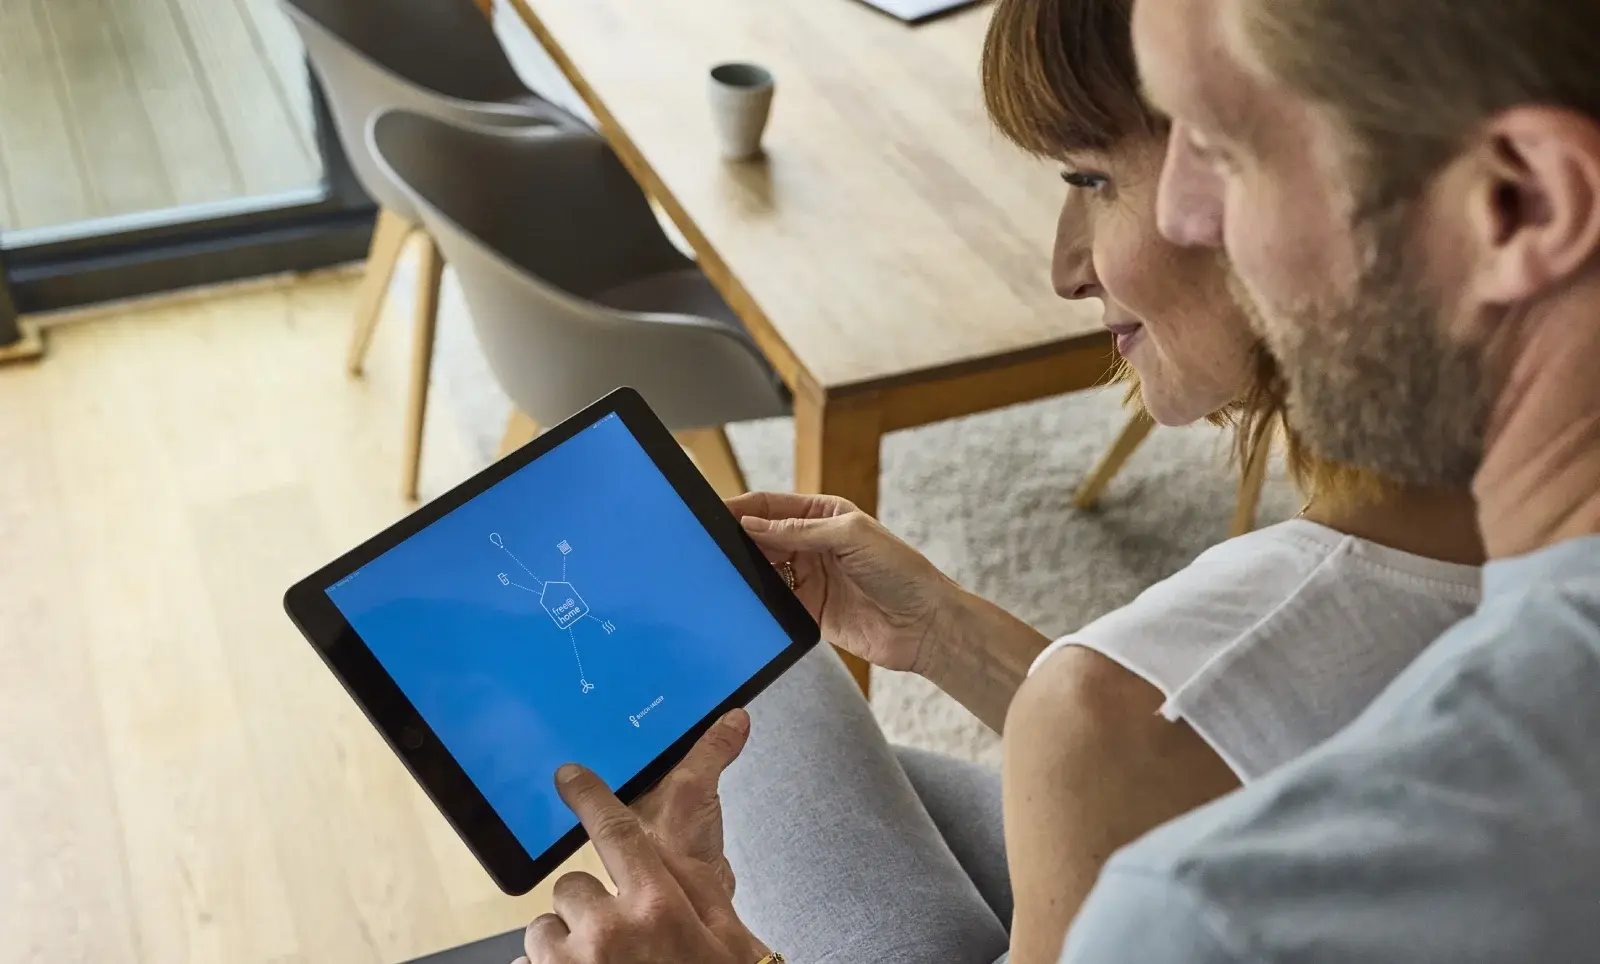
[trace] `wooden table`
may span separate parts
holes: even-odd
[[[1104,379],[1113,357],[1098,303],[1060,301],[1048,283],[1049,252],[1061,190],[1052,170],[1004,143],[983,112],[977,74],[987,6],[913,29],[849,0],[509,0],[585,101],[628,168],[677,225],[710,277],[795,394],[796,490],[836,494],[877,512],[880,438],[888,432],[1094,386]],[[763,161],[729,165],[718,159],[706,99],[706,71],[725,60],[753,60],[775,72],[778,88]],[[866,666],[851,664],[864,686]]]

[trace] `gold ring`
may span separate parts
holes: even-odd
[[[792,562],[786,560],[779,568],[780,574],[789,589],[793,590],[796,585],[796,579]]]

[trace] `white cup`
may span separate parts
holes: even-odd
[[[728,160],[746,160],[761,154],[761,139],[769,116],[775,90],[775,82],[771,73],[762,67],[747,63],[723,63],[711,69],[709,79],[709,98],[712,117],[722,156]]]

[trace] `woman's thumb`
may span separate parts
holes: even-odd
[[[751,516],[741,518],[741,524],[757,543],[770,548],[801,552],[821,552],[836,549],[840,541],[840,519],[836,517],[819,519],[799,518],[787,518],[772,520]]]

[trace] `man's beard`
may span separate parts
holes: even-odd
[[[1451,342],[1442,331],[1444,300],[1431,289],[1411,252],[1417,250],[1407,210],[1392,210],[1364,221],[1365,263],[1349,300],[1339,305],[1301,303],[1264,327],[1269,347],[1278,360],[1287,384],[1288,421],[1309,447],[1324,459],[1369,470],[1398,483],[1420,487],[1469,485],[1481,461],[1489,406],[1478,355],[1468,347]]]

